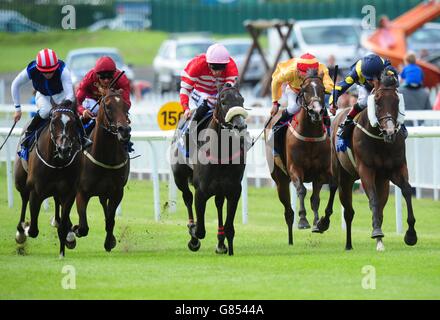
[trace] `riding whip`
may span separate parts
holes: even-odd
[[[0,145],[0,150],[1,150],[10,136],[11,135],[14,128],[17,123],[17,121],[14,121],[14,123],[9,132],[6,138],[1,146]]]

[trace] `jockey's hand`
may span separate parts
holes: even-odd
[[[94,117],[93,113],[89,110],[88,109],[84,109],[83,113],[82,115],[85,120],[89,120],[93,118],[94,118]]]
[[[274,103],[273,101],[271,112],[270,110],[270,114],[272,117],[276,115],[279,109],[280,104],[276,101]]]
[[[191,116],[191,111],[190,109],[186,109],[184,112],[184,119],[189,119]]]
[[[17,122],[21,119],[22,113],[21,111],[15,111],[14,118],[14,122]]]

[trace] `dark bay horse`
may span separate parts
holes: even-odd
[[[130,162],[128,153],[124,147],[124,143],[130,139],[130,129],[128,115],[128,107],[122,99],[121,92],[108,89],[104,93],[97,115],[96,124],[91,133],[93,144],[89,152],[85,151],[81,158],[82,166],[78,191],[76,198],[77,209],[79,216],[79,225],[75,225],[72,229],[78,237],[87,236],[89,230],[86,211],[88,203],[91,197],[98,196],[104,212],[106,228],[106,236],[104,247],[106,251],[111,251],[116,245],[116,239],[113,234],[116,210],[123,197],[123,191],[128,179]]]
[[[38,236],[38,218],[41,205],[44,199],[53,196],[56,204],[56,221],[58,225],[58,235],[60,243],[60,258],[65,256],[65,246],[72,249],[76,245],[74,233],[69,232],[71,227],[70,218],[70,211],[75,199],[77,185],[79,181],[80,161],[79,154],[81,147],[76,127],[75,114],[70,105],[57,105],[51,100],[53,106],[49,124],[40,131],[37,135],[35,144],[29,155],[29,159],[27,162],[17,157],[15,163],[15,185],[21,196],[22,200],[21,216],[17,227],[16,242],[21,246],[26,240],[27,236],[34,238]],[[26,207],[28,202],[31,216],[30,225],[25,224]],[[61,219],[59,215],[59,206],[61,206]]]
[[[415,223],[411,199],[411,186],[408,181],[408,172],[405,151],[405,140],[404,135],[400,129],[399,112],[399,97],[397,93],[397,82],[394,77],[383,74],[380,82],[376,82],[374,90],[374,100],[370,99],[368,108],[362,111],[356,120],[356,124],[350,142],[351,148],[344,152],[336,152],[335,142],[337,138],[335,134],[339,125],[349,110],[345,110],[337,115],[332,125],[333,130],[332,139],[332,172],[338,184],[340,201],[344,208],[344,216],[346,224],[346,250],[352,249],[351,228],[354,212],[352,205],[352,188],[355,181],[360,178],[368,198],[370,208],[372,212],[372,225],[373,229],[371,237],[376,240],[376,247],[377,251],[384,251],[383,239],[384,235],[382,231],[383,213],[389,194],[389,182],[391,181],[401,189],[407,205],[408,217],[407,221],[409,228],[405,235],[404,240],[407,245],[415,245],[417,241],[417,235],[414,227]],[[331,213],[327,214],[318,221],[318,229],[322,232],[328,229]]]
[[[204,239],[206,234],[205,225],[205,209],[207,200],[214,196],[218,215],[218,244],[215,253],[233,255],[234,221],[236,211],[241,192],[241,182],[245,168],[245,159],[247,148],[247,127],[245,120],[247,113],[243,107],[244,100],[237,87],[226,84],[219,92],[218,100],[211,120],[205,130],[201,131],[198,137],[197,158],[193,160],[193,165],[188,165],[184,155],[183,157],[176,146],[180,135],[177,128],[171,149],[172,169],[176,185],[181,190],[188,213],[188,227],[191,238],[188,244],[189,249],[193,251],[199,250],[201,244],[199,239]],[[189,188],[189,184],[192,180],[195,190],[195,206],[197,221],[194,221],[192,205],[193,201],[193,195]],[[227,199],[227,215],[224,225],[222,212],[225,199]],[[224,244],[225,236],[228,242],[228,247]]]
[[[269,167],[273,169],[271,173],[272,179],[276,182],[279,199],[283,205],[285,220],[288,227],[288,244],[293,245],[292,227],[294,219],[294,213],[291,207],[289,184],[291,180],[300,198],[299,222],[297,226],[301,229],[310,228],[306,215],[304,201],[306,194],[306,189],[302,183],[311,181],[313,185],[313,192],[310,200],[312,209],[314,213],[314,226],[319,218],[318,212],[320,201],[319,195],[322,185],[330,182],[330,142],[323,123],[323,118],[325,114],[324,100],[325,90],[321,76],[315,71],[308,73],[301,86],[297,101],[300,105],[301,109],[288,126],[285,136],[284,149],[281,155],[285,169],[281,168],[274,164],[272,149],[273,139],[267,139],[277,119],[273,119],[269,124],[265,135],[266,143],[266,157]]]

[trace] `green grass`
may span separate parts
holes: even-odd
[[[371,239],[371,217],[365,195],[354,195],[356,214],[353,227],[353,251],[344,251],[345,235],[341,228],[339,201],[329,231],[324,234],[313,234],[308,230],[295,230],[293,246],[287,246],[287,230],[275,188],[249,189],[249,224],[241,224],[241,209],[237,210],[236,222],[235,253],[233,257],[215,255],[216,235],[216,213],[212,199],[210,200],[206,216],[207,235],[198,253],[190,252],[187,247],[188,240],[186,212],[179,197],[177,213],[163,212],[161,222],[154,222],[152,183],[144,181],[130,181],[125,193],[122,216],[117,218],[115,232],[119,244],[110,254],[104,251],[104,223],[103,214],[97,200],[92,200],[88,213],[90,232],[87,238],[77,239],[77,249],[67,251],[65,259],[58,259],[58,242],[56,231],[48,225],[52,212],[41,211],[39,220],[40,234],[37,239],[29,239],[23,256],[17,255],[14,237],[19,214],[19,196],[15,195],[15,206],[12,210],[7,207],[4,164],[0,169],[0,183],[2,190],[0,194],[0,299],[304,299],[440,299],[440,203],[429,200],[414,200],[419,240],[415,247],[407,247],[403,241],[403,235],[395,234],[394,199],[390,198],[385,214],[383,230],[386,250],[379,253],[375,251],[375,241]],[[376,273],[376,290],[362,289],[362,268],[367,265],[375,266]],[[68,264],[76,269],[76,290],[62,290],[63,269]],[[166,202],[167,185],[161,184],[162,204]],[[321,206],[326,204],[327,192],[323,192]],[[77,222],[77,215],[74,209],[71,220]]]
[[[167,38],[167,33],[154,31],[140,32],[108,31],[88,32],[84,30],[66,30],[64,31],[56,31],[45,33],[28,33],[16,34],[0,33],[0,68],[0,72],[8,72],[21,70],[31,61],[35,59],[37,52],[43,48],[48,47],[56,51],[58,55],[61,59],[65,59],[68,51],[73,49],[85,47],[97,47],[101,46],[110,47],[116,47],[121,51],[126,63],[130,63],[139,66],[147,66],[151,64],[162,41]]]

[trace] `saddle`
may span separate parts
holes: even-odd
[[[36,138],[41,132],[48,124],[50,121],[50,119],[45,119],[44,121],[40,123],[40,124],[34,132],[26,138],[24,137],[28,127],[29,123],[26,125],[20,137],[19,150],[17,150],[17,153],[19,157],[27,163],[29,154],[33,149],[36,143]],[[30,148],[26,149],[21,146],[25,139],[29,139],[28,144],[29,147]]]

